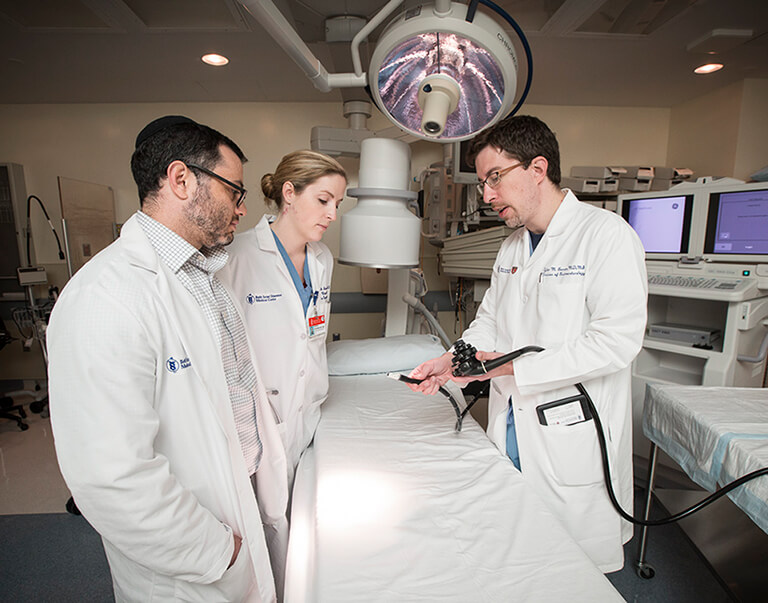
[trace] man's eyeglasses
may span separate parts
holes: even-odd
[[[200,171],[218,180],[236,191],[239,195],[236,200],[236,207],[240,207],[244,201],[247,193],[245,188],[230,181],[210,170],[201,166],[189,163],[186,163],[187,167]]]
[[[504,175],[514,169],[523,165],[523,162],[519,162],[503,169],[495,171],[488,175],[487,178],[482,181],[477,185],[477,189],[480,195],[484,195],[484,189],[486,185],[492,189],[495,189],[499,184]]]

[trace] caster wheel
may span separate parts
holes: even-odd
[[[37,401],[30,403],[29,407],[32,412],[36,414],[42,413],[45,409],[48,403],[47,396],[44,400]]]
[[[652,566],[646,564],[642,564],[636,568],[636,572],[639,577],[643,579],[652,579],[655,575],[655,571]]]
[[[25,423],[21,423],[19,426],[19,427],[21,431],[25,431],[29,429],[29,425]]]

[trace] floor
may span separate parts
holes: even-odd
[[[60,513],[65,511],[65,506],[70,494],[58,469],[51,430],[50,420],[34,413],[28,412],[26,421],[31,427],[25,431],[20,431],[15,423],[4,419],[0,420],[0,515],[43,513]]]
[[[75,518],[65,513],[66,504],[70,494],[58,470],[49,418],[28,412],[29,430],[19,431],[15,423],[0,419],[0,516],[22,516],[1,518],[0,529],[4,526],[5,537],[0,539],[18,543],[25,540],[26,526],[54,526],[44,529],[59,532],[61,541],[67,543],[73,538],[81,538],[87,547],[104,585],[102,590],[108,600],[111,587],[99,540],[89,525],[81,518]],[[676,603],[711,601],[716,602],[761,600],[750,597],[736,598],[700,556],[688,538],[675,526],[650,532],[648,561],[654,564],[657,574],[653,580],[641,580],[635,573],[633,565],[637,551],[636,538],[625,547],[627,562],[623,571],[608,576],[627,601],[672,601]],[[52,582],[51,589],[59,589],[61,583],[76,589],[78,579],[66,570],[62,570],[59,583]],[[32,546],[33,552],[24,554],[40,554],[50,573],[52,561],[48,551],[35,552]],[[15,601],[43,600],[31,594],[28,599],[17,587]],[[15,551],[0,551],[0,557],[17,556]],[[35,590],[43,587],[27,584],[25,588]],[[89,600],[102,600],[97,596]],[[8,522],[14,523],[12,531]]]

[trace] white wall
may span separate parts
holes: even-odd
[[[543,120],[557,136],[560,148],[562,174],[566,176],[570,174],[570,168],[575,165],[666,165],[669,136],[671,110],[666,108],[567,106],[539,105],[524,105],[519,113],[533,115]],[[419,152],[414,152],[414,165],[424,165],[441,160],[442,156],[439,146],[426,143],[418,143],[414,145],[426,144],[431,151],[419,146]]]
[[[733,171],[733,177],[748,180],[750,176],[760,169],[768,166],[768,79],[749,79],[744,81],[738,137],[738,143],[735,156]]]
[[[746,79],[672,108],[670,127],[669,160],[674,167],[690,167],[698,176],[732,177],[748,181],[751,174],[768,165],[768,79]]]
[[[253,226],[265,210],[259,188],[260,175],[273,170],[282,155],[296,149],[309,147],[309,133],[313,125],[345,125],[338,103],[295,104],[251,103],[160,104],[0,105],[0,160],[24,165],[27,194],[36,194],[44,201],[55,224],[60,218],[57,177],[62,176],[111,186],[114,190],[117,222],[124,222],[138,207],[136,188],[130,173],[130,161],[136,135],[151,119],[168,114],[182,114],[220,130],[237,142],[249,159],[244,168],[246,187],[250,190],[247,205],[250,212],[243,221],[243,228]],[[43,220],[33,222],[34,243],[40,262],[56,262],[55,246],[46,234]],[[351,167],[357,169],[354,160]]]
[[[531,105],[525,110],[546,122],[557,136],[560,147],[562,175],[570,176],[570,168],[575,165],[667,165],[667,153],[670,117],[670,110],[665,108],[621,107],[580,107]]]
[[[685,167],[693,169],[696,176],[733,177],[735,157],[739,138],[739,127],[743,90],[743,82],[739,82],[674,107],[671,113],[669,148],[669,159],[671,167]]]

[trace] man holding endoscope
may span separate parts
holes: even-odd
[[[484,199],[511,228],[520,227],[503,243],[494,265],[491,283],[475,318],[461,338],[479,350],[477,360],[485,361],[531,344],[545,349],[541,353],[524,355],[479,377],[452,378],[451,352],[421,364],[409,376],[424,380],[411,388],[430,395],[451,378],[463,384],[476,379],[491,379],[487,434],[556,513],[576,540],[603,572],[617,571],[623,567],[623,544],[632,537],[632,525],[621,519],[610,503],[603,480],[602,463],[593,421],[578,398],[574,383],[582,382],[594,403],[604,426],[614,490],[623,508],[633,508],[632,449],[631,362],[641,348],[646,322],[647,281],[642,244],[632,229],[618,215],[580,202],[571,191],[560,189],[559,149],[556,137],[542,121],[529,115],[508,118],[480,134],[471,144],[468,160],[474,161]]]

